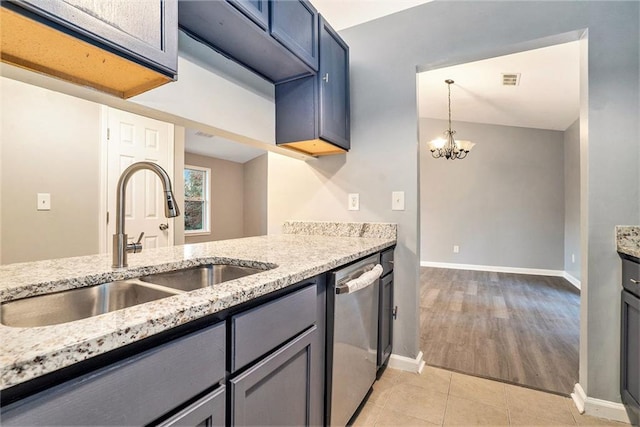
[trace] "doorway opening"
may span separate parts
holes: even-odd
[[[465,373],[567,395],[578,381],[580,320],[581,232],[580,201],[580,40],[418,73],[420,156],[419,162],[421,267],[420,282],[420,346],[427,364]],[[434,159],[427,143],[440,136],[448,126],[446,78],[456,81],[451,86],[452,127],[456,140],[469,140],[476,144],[464,160]]]

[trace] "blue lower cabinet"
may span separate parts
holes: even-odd
[[[319,420],[313,418],[314,414],[312,402],[316,401],[316,393],[320,392],[313,367],[317,359],[316,336],[319,330],[314,326],[267,357],[259,361],[242,374],[230,380],[230,390],[231,408],[230,419],[231,425],[269,425],[273,426],[294,425],[300,426],[317,425]]]
[[[225,427],[225,406],[226,388],[221,386],[214,391],[197,400],[166,420],[156,425],[159,427],[185,427],[183,426],[221,427]]]
[[[76,426],[100,425],[105,426],[147,425],[185,407],[195,398],[208,390],[216,387],[225,377],[225,326],[223,322],[135,355],[23,399],[2,408],[1,417],[3,426],[38,426],[53,425]],[[214,419],[225,414],[217,411]]]

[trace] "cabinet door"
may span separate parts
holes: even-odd
[[[270,14],[270,31],[272,36],[276,39],[290,51],[311,67],[314,71],[318,71],[318,15],[316,10],[308,0],[289,0],[287,1],[271,1],[270,4],[271,9]]]
[[[93,0],[19,0],[15,4],[63,28],[71,33],[108,49],[112,49],[137,62],[151,65],[157,70],[173,77],[177,69],[178,5],[176,0],[97,1]]]
[[[320,137],[341,147],[348,150],[350,146],[350,117],[349,84],[349,50],[346,44],[321,16],[320,21],[320,65],[319,69],[320,87],[319,106]]]
[[[389,274],[381,279],[379,313],[379,328],[377,362],[378,368],[382,366],[390,356],[392,351],[393,319],[393,274]]]
[[[312,407],[317,400],[318,384],[313,368],[317,354],[317,328],[313,326],[269,356],[257,363],[245,372],[230,381],[230,425],[268,425],[272,426],[295,425],[299,426],[317,424],[312,415]]]
[[[158,424],[158,427],[177,427],[185,426],[204,427],[225,426],[225,394],[226,388],[222,386],[182,410],[173,416]]]
[[[621,341],[621,395],[624,403],[640,414],[640,299],[626,291],[622,291],[622,298]]]
[[[230,3],[253,21],[264,30],[268,29],[269,17],[269,9],[267,0],[226,0]]]

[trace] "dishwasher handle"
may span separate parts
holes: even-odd
[[[375,283],[377,279],[381,276],[383,272],[383,268],[380,264],[376,264],[372,269],[364,273],[357,278],[351,280],[341,285],[336,287],[336,294],[349,294],[355,292],[359,290],[367,287]]]

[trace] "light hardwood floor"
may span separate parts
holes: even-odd
[[[488,272],[443,269],[422,267],[420,308],[421,322],[421,349],[427,364],[477,376],[499,380],[566,395],[571,393],[578,377],[579,325],[579,291],[563,278]]]

